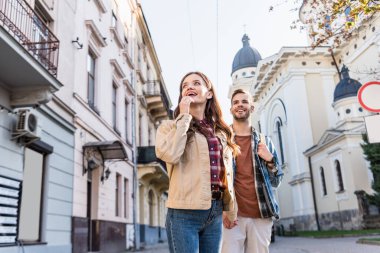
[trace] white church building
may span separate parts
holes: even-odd
[[[379,68],[380,43],[379,18],[375,18],[355,37],[337,49],[330,51],[328,47],[284,47],[274,55],[262,59],[258,51],[250,46],[248,34],[242,37],[243,46],[234,57],[231,76],[233,81],[229,91],[229,98],[235,89],[244,89],[251,92],[255,102],[255,111],[252,117],[254,127],[272,138],[278,151],[280,162],[285,174],[282,183],[276,192],[281,211],[280,225],[286,230],[303,230],[358,229],[364,227],[363,214],[355,192],[360,191],[372,193],[371,186],[373,177],[360,145],[363,143],[362,134],[366,132],[364,117],[370,114],[358,104],[357,93],[361,85],[376,78],[365,70]]]

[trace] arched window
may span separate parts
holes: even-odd
[[[154,194],[152,190],[150,190],[148,194],[149,213],[149,225],[151,226],[155,225],[153,224],[154,222]]]
[[[345,191],[344,190],[343,178],[342,173],[340,163],[337,159],[335,162],[335,168],[337,177],[338,191],[339,192]]]
[[[327,195],[327,191],[325,178],[324,169],[323,167],[320,167],[320,176],[321,180],[322,192],[323,196],[326,196]]]
[[[282,128],[282,123],[281,118],[278,118],[277,123],[276,121],[276,126],[278,142],[279,148],[278,152],[280,153],[281,163],[282,164],[284,164],[284,155],[283,144],[282,135],[282,131],[281,126]]]

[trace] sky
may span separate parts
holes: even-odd
[[[307,46],[306,34],[299,31],[290,29],[291,22],[298,19],[298,12],[290,10],[295,7],[286,2],[294,2],[283,0],[150,0],[141,0],[141,4],[161,67],[164,80],[174,109],[178,102],[180,79],[189,71],[199,70],[208,76],[216,88],[217,96],[221,104],[224,118],[228,124],[232,123],[232,118],[229,112],[230,103],[228,97],[229,87],[232,83],[231,73],[234,56],[242,47],[242,38],[245,32],[249,37],[251,46],[257,49],[263,58],[270,56],[278,52],[283,46]],[[269,11],[269,6],[274,6],[274,11]]]

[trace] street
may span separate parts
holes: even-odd
[[[270,249],[270,253],[380,253],[380,246],[375,245],[359,244],[355,242],[360,238],[358,237],[331,238],[323,239],[305,238],[297,237],[281,237],[277,236],[275,243],[271,244]],[[154,253],[169,253],[167,244],[160,244],[156,247],[152,247],[148,249],[137,252]]]

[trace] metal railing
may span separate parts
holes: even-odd
[[[33,56],[53,75],[57,75],[59,47],[59,41],[55,35],[49,29],[44,22],[27,2],[23,0],[0,0],[0,25]]]
[[[164,90],[163,86],[161,82],[158,82],[158,87],[156,81],[147,81],[145,89],[143,91],[144,95],[151,96],[160,96],[162,100],[166,111],[170,114],[169,101],[169,100],[164,91]]]

